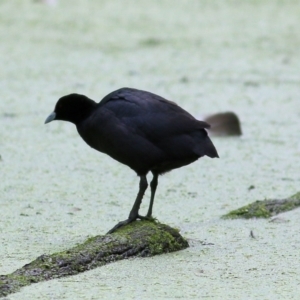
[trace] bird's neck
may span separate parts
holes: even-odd
[[[74,117],[70,121],[76,125],[78,125],[87,118],[89,117],[94,110],[97,105],[98,104],[94,101],[90,99],[86,99],[82,106],[81,107],[76,109],[76,113],[71,116]]]

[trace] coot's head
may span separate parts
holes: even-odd
[[[78,124],[86,118],[87,118],[97,104],[94,101],[83,95],[77,94],[72,94],[61,97],[56,104],[54,111],[49,115],[45,121],[45,124],[50,122],[54,120],[60,120],[72,122],[76,125]]]

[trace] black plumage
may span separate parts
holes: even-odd
[[[187,165],[206,155],[212,158],[218,157],[217,151],[209,138],[205,129],[209,128],[208,124],[198,120],[176,104],[150,92],[129,88],[122,88],[107,95],[98,104],[84,95],[70,94],[59,99],[52,114],[46,119],[45,124],[55,120],[69,121],[75,124],[79,134],[88,145],[97,150],[107,154],[116,160],[128,166],[135,171],[140,178],[140,185],[137,197],[127,220],[118,223],[110,232],[137,219],[144,219],[138,213],[143,196],[148,186],[146,175],[151,170],[153,178],[150,184],[151,190],[150,204],[146,218],[151,218],[155,193],[158,181],[158,176],[173,169]]]

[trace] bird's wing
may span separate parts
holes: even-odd
[[[128,88],[122,88],[106,96],[99,104],[99,108],[104,107],[112,112],[125,126],[130,128],[140,134],[153,141],[157,141],[171,136],[185,134],[200,129],[209,128],[210,126],[205,122],[199,121],[183,109],[176,104],[159,96],[149,92]]]

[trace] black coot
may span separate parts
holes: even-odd
[[[120,222],[108,232],[111,233],[120,227],[138,219],[151,218],[155,193],[158,182],[158,176],[169,171],[189,164],[206,155],[212,158],[218,157],[218,153],[207,134],[205,128],[209,128],[209,124],[197,120],[191,115],[176,104],[150,92],[129,88],[122,88],[109,94],[98,103],[81,94],[70,94],[59,99],[52,114],[46,119],[45,124],[55,120],[69,121],[75,124],[78,132],[85,142],[94,149],[107,154],[116,160],[128,166],[135,171],[140,178],[139,189],[136,199],[127,220]],[[148,186],[146,175],[151,170],[153,178],[150,184],[151,190],[151,195],[149,207],[146,217],[139,216],[139,210],[143,196]]]

